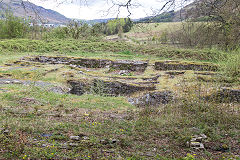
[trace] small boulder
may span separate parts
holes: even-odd
[[[70,139],[75,141],[79,141],[80,139],[80,137],[78,136],[70,136]]]

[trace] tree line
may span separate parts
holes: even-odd
[[[109,21],[105,23],[98,23],[91,25],[86,23],[86,22],[75,20],[70,21],[66,26],[63,26],[54,28],[48,27],[44,27],[44,25],[40,25],[35,23],[31,23],[31,19],[26,19],[15,17],[10,11],[6,11],[1,14],[0,23],[0,39],[23,38],[31,38],[35,39],[44,38],[71,38],[76,39],[85,38],[91,36],[110,35],[117,34],[121,35],[123,33],[130,31],[133,24],[130,18],[117,18]]]

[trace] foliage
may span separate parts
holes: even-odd
[[[214,0],[210,1],[206,0],[203,0],[196,3],[196,9],[188,14],[192,17],[190,20],[191,21],[199,20],[199,18],[205,20],[210,23],[203,23],[192,33],[191,31],[185,30],[185,32],[189,32],[191,34],[195,34],[195,36],[198,36],[196,43],[198,46],[200,45],[204,47],[211,47],[215,45],[223,49],[235,49],[239,47],[240,39],[240,16],[239,18],[240,10],[240,1],[230,0],[222,0],[224,1]],[[191,38],[194,39],[195,37]]]
[[[85,39],[89,37],[100,36],[104,34],[110,35],[115,34],[119,34],[119,36],[122,36],[122,33],[129,32],[133,24],[131,20],[128,18],[129,19],[123,18],[119,19],[110,20],[106,23],[97,23],[93,25],[89,25],[86,23],[81,21],[73,20],[65,27],[60,27],[52,29],[45,33],[44,38],[45,39],[50,39],[55,38],[62,39],[66,38],[81,39],[81,38]]]
[[[172,11],[162,13],[159,15],[158,15],[151,17],[144,18],[140,19],[137,23],[154,23],[158,22],[156,23],[163,22],[172,22],[175,15],[175,11],[174,10]]]
[[[240,75],[240,54],[238,53],[234,54],[230,54],[227,59],[224,59],[222,66],[222,68],[221,68],[224,74],[224,75],[234,78],[238,81],[239,81]]]
[[[12,12],[6,11],[3,15],[4,18],[0,20],[0,38],[5,39],[17,38],[21,38],[26,37],[27,34],[29,30],[29,26],[26,20],[13,16]]]
[[[86,23],[82,22],[83,21],[71,20],[66,27],[60,27],[51,29],[47,32],[45,33],[44,38],[44,39],[48,40],[47,39],[59,38],[58,39],[72,38],[75,39],[86,38],[91,36],[91,30],[90,26]]]
[[[119,19],[109,20],[107,23],[105,27],[104,33],[108,35],[119,34],[117,33],[121,32],[125,33],[130,31],[133,25],[133,23],[130,18],[117,18]]]

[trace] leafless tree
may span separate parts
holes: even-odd
[[[128,13],[128,17],[132,15],[132,9],[135,8],[142,6],[143,5],[136,0],[100,0],[109,5],[109,8],[104,12],[109,13],[112,11],[118,14],[117,15],[118,17],[119,13],[120,15],[121,9],[126,9]],[[155,1],[159,2],[159,8],[157,9],[152,9],[153,14],[156,15],[160,13],[164,10],[168,10],[175,7],[177,2],[181,2],[182,3],[190,1],[193,1],[191,0],[157,0]],[[78,3],[79,5],[83,5],[88,6],[89,2],[91,2],[91,0],[54,0],[54,2],[58,5],[60,5],[66,3]],[[23,7],[25,7],[24,5],[24,1],[22,0],[20,0],[22,4]],[[0,0],[0,4],[4,2],[4,0]],[[44,2],[50,1],[48,0],[40,0]],[[29,2],[30,1],[26,0],[27,1]]]

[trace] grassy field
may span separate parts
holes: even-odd
[[[145,45],[135,45],[120,41],[109,41],[97,39],[85,40],[74,40],[70,39],[60,40],[40,40],[15,39],[11,40],[0,40],[0,79],[4,78],[47,82],[56,84],[65,85],[66,78],[77,75],[83,69],[77,70],[61,64],[44,64],[34,63],[29,66],[14,63],[23,57],[40,55],[51,56],[69,56],[102,59],[119,60],[139,60],[148,61],[151,65],[156,61],[173,59],[183,61],[210,62],[221,66],[220,75],[210,82],[198,81],[191,70],[182,76],[174,78],[167,76],[162,76],[160,86],[167,88],[175,89],[181,93],[181,97],[178,101],[156,107],[137,107],[129,103],[126,97],[120,96],[114,97],[101,95],[94,93],[79,96],[71,94],[61,94],[50,92],[33,85],[28,86],[16,84],[0,84],[0,159],[126,159],[130,160],[145,159],[160,159],[165,160],[169,159],[180,160],[209,159],[239,159],[240,133],[239,103],[221,103],[213,100],[207,101],[202,98],[203,93],[215,90],[219,87],[227,85],[237,88],[239,87],[239,65],[233,59],[228,57],[232,56],[238,59],[238,53],[228,53],[216,50],[178,49],[173,47]],[[196,150],[186,147],[186,143],[195,135],[204,134],[208,137],[205,150]],[[86,71],[93,76],[107,76],[113,74],[102,70]],[[135,78],[141,77],[137,72],[126,77]],[[167,28],[167,24],[156,26],[162,29]],[[146,76],[156,73],[147,70]],[[70,136],[80,136],[77,140]],[[77,78],[85,78],[82,74]],[[231,82],[222,82],[226,79]]]

